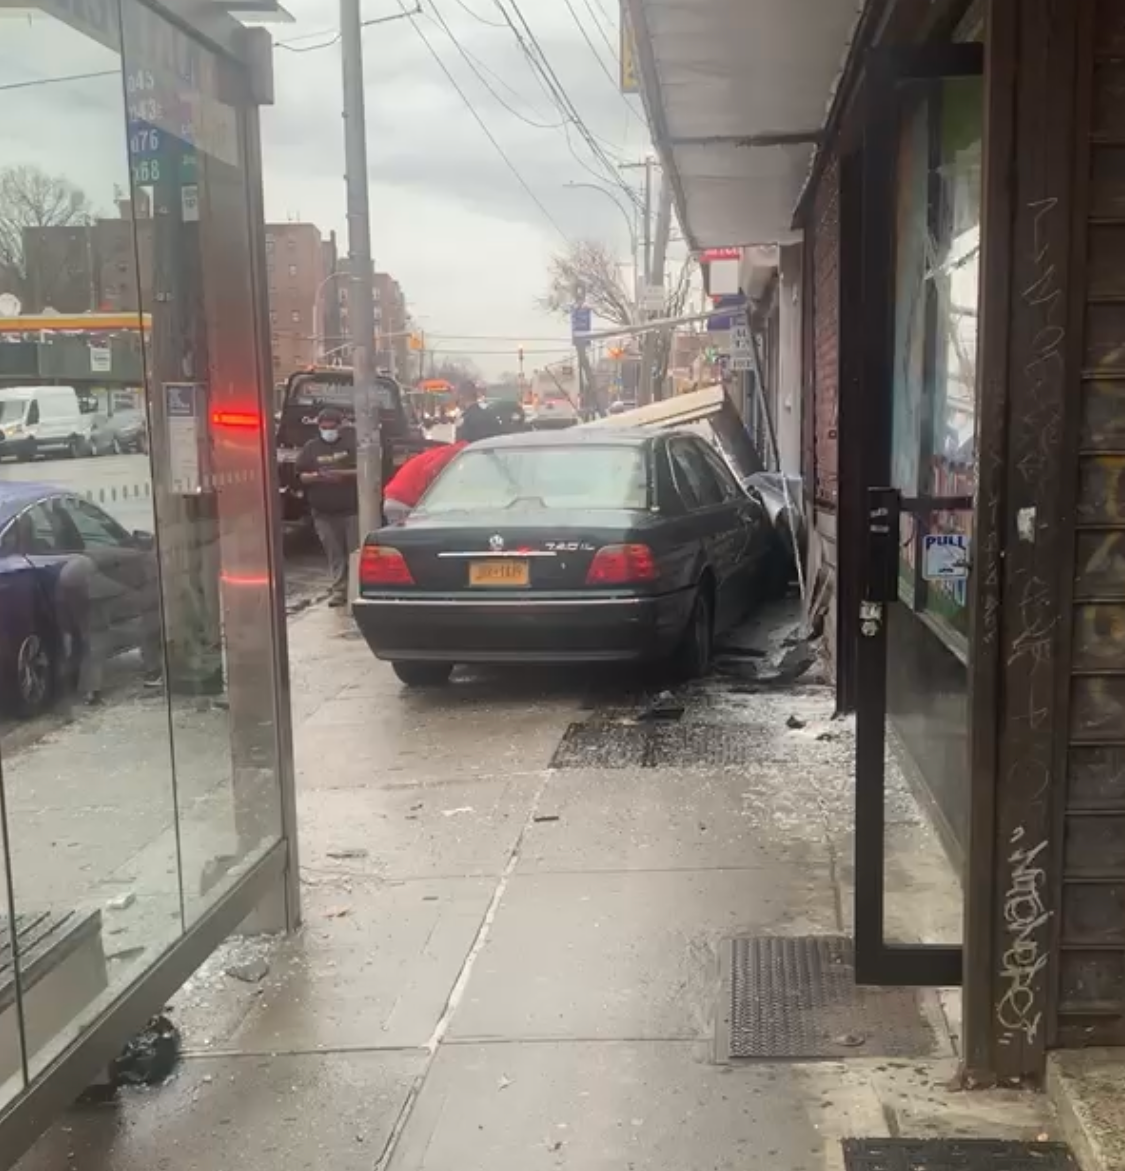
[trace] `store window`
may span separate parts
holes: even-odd
[[[983,92],[980,78],[958,78],[919,86],[901,124],[897,182],[895,339],[893,381],[892,481],[904,494],[932,496],[974,495],[978,389],[977,372]],[[972,513],[960,511],[903,521],[900,550],[900,596],[960,658],[966,658],[969,619],[968,580],[926,581],[921,571],[923,539],[927,533],[958,533],[971,540]]]

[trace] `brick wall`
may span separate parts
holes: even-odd
[[[812,209],[812,401],[813,487],[815,503],[820,507],[835,510],[838,498],[838,458],[837,435],[839,380],[839,164],[833,159],[823,171]]]

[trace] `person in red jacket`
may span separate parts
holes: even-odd
[[[424,493],[440,472],[458,453],[468,445],[464,440],[421,451],[402,465],[386,487],[384,493],[384,514],[388,524],[395,524],[402,520],[414,509]]]

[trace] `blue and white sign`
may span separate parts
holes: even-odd
[[[574,306],[571,311],[571,317],[572,335],[588,333],[591,329],[592,319],[592,313],[590,308],[585,306]]]
[[[963,580],[968,577],[970,565],[969,555],[970,549],[970,539],[968,535],[956,533],[923,535],[923,579],[933,581],[952,581]]]
[[[168,485],[175,494],[196,495],[202,491],[204,476],[202,455],[204,440],[204,402],[203,385],[196,383],[164,383]]]
[[[746,298],[743,293],[715,297],[713,308],[717,310],[730,310],[719,315],[713,316],[708,319],[706,326],[707,332],[726,332],[734,328],[736,323],[745,321]]]

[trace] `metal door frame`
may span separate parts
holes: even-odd
[[[949,43],[903,49],[876,49],[869,52],[865,84],[861,154],[860,242],[860,337],[856,342],[858,417],[864,419],[863,434],[853,436],[859,449],[849,498],[861,512],[861,520],[852,530],[859,539],[853,583],[858,612],[854,614],[856,733],[854,867],[854,923],[856,980],[862,984],[909,986],[959,986],[962,981],[962,945],[888,943],[885,938],[885,775],[887,676],[887,607],[898,599],[898,552],[901,514],[974,509],[972,497],[906,498],[890,487],[895,329],[895,198],[902,86],[908,82],[984,75],[984,49],[980,43]]]

